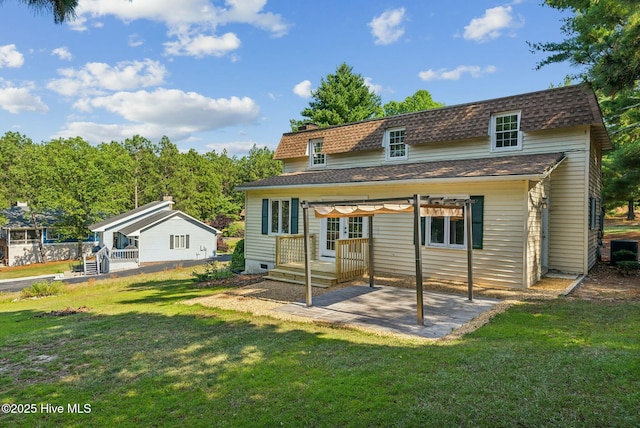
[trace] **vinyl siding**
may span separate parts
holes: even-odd
[[[525,203],[524,181],[491,184],[465,183],[453,185],[387,185],[365,186],[343,186],[339,188],[310,189],[302,194],[283,191],[248,191],[246,218],[245,256],[248,261],[267,264],[275,262],[275,237],[261,235],[261,198],[299,197],[301,201],[306,199],[311,201],[353,198],[387,198],[412,195],[418,192],[422,195],[485,195],[484,230],[484,249],[474,251],[474,282],[479,285],[501,285],[511,287],[523,287],[523,245],[524,213],[522,208]],[[415,260],[413,240],[413,218],[411,214],[377,215],[373,219],[374,247],[374,261],[377,274],[415,275]],[[426,276],[451,281],[466,281],[466,250],[429,247],[423,247],[423,271]],[[310,232],[319,234],[321,222],[310,213]]]
[[[568,158],[554,171],[551,177],[549,200],[549,269],[569,273],[586,273],[586,257],[587,208],[588,202],[586,184],[587,165],[586,160],[588,156],[587,144],[588,136],[588,129],[584,128],[579,132],[561,134],[548,142],[549,147],[563,148]]]
[[[139,263],[165,261],[190,260],[204,259],[214,257],[216,253],[217,244],[216,235],[192,222],[176,216],[169,219],[142,231],[139,240]],[[189,249],[170,249],[170,235],[189,235]]]
[[[527,237],[526,258],[527,262],[525,282],[527,287],[531,286],[541,279],[543,274],[542,233],[542,221],[543,199],[548,196],[549,179],[538,182],[530,182],[529,187],[527,203]]]
[[[601,160],[602,152],[599,147],[595,142],[591,141],[590,146],[589,169],[588,173],[589,185],[589,196],[595,198],[596,202],[596,217],[595,221],[596,225],[593,230],[589,230],[589,226],[587,224],[588,242],[587,250],[588,252],[588,269],[594,266],[598,258],[598,251],[601,241],[599,230],[599,218],[601,214],[602,200],[602,179]],[[586,218],[588,223],[589,216],[588,212]],[[587,210],[588,208],[588,199],[587,201]]]

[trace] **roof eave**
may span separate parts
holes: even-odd
[[[349,182],[309,184],[283,185],[261,186],[251,186],[239,188],[242,191],[265,190],[271,189],[310,188],[334,187],[337,185],[362,186],[379,185],[414,184],[423,184],[426,182],[436,184],[446,183],[485,182],[522,181],[538,181],[542,180],[548,176],[550,172],[546,172],[538,174],[518,175],[484,176],[474,177],[465,176],[461,177],[433,178],[402,180],[369,181],[357,182]]]

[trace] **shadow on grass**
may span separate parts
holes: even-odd
[[[135,282],[120,291],[123,292],[135,291],[139,297],[132,299],[124,300],[120,300],[119,303],[128,304],[148,304],[159,303],[168,304],[206,295],[212,294],[225,290],[224,286],[217,288],[203,290],[202,288],[193,288],[194,282],[190,279],[168,279],[166,280],[152,280]]]
[[[64,406],[66,413],[0,414],[0,423],[13,426],[64,425],[100,426],[125,425],[156,426],[271,426],[275,425],[300,426],[494,425],[500,421],[527,426],[551,425],[630,426],[640,422],[637,412],[640,343],[632,331],[639,331],[638,306],[629,305],[612,314],[599,306],[576,306],[567,301],[558,303],[541,302],[512,309],[470,338],[446,346],[426,345],[318,326],[307,326],[198,307],[185,307],[171,316],[132,311],[111,316],[88,312],[60,317],[37,317],[41,311],[29,310],[0,313],[0,401],[14,403],[47,403]],[[148,288],[154,294],[128,303],[172,302],[190,294],[186,281],[153,281],[130,286],[135,289]],[[68,403],[90,404],[91,414],[69,414]],[[577,333],[590,339],[576,343],[557,340]],[[600,324],[605,316],[607,321],[594,336],[593,325]]]

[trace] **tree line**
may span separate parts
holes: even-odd
[[[530,43],[531,50],[547,53],[547,58],[537,64],[539,68],[549,64],[567,62],[574,66],[577,72],[572,78],[582,79],[591,83],[597,94],[605,121],[614,149],[603,157],[604,200],[606,208],[613,208],[624,204],[628,205],[628,219],[634,219],[634,206],[640,199],[640,3],[636,0],[546,0],[545,5],[569,14],[561,29],[566,38],[559,42]]]
[[[18,201],[26,202],[33,213],[55,211],[59,213],[58,229],[65,238],[80,239],[87,235],[87,226],[108,217],[160,199],[166,195],[172,196],[175,203],[174,207],[200,220],[218,225],[226,225],[230,220],[238,219],[244,203],[243,194],[235,189],[238,184],[276,175],[282,172],[281,162],[273,159],[273,152],[268,148],[254,146],[246,156],[239,157],[213,151],[202,154],[192,149],[187,152],[180,152],[175,144],[165,136],[156,144],[138,134],[121,142],[114,141],[93,146],[80,137],[64,138],[38,143],[19,133],[7,132],[0,140],[0,208],[5,208]]]

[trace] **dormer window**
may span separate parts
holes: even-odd
[[[322,153],[323,139],[313,139],[309,141],[310,166],[313,167],[326,166],[326,155]]]
[[[491,133],[492,151],[521,150],[522,136],[520,129],[520,112],[507,112],[509,113],[504,113],[493,115],[491,121]]]
[[[407,159],[407,147],[404,142],[405,132],[405,128],[394,128],[386,130],[385,135],[385,140],[386,160],[400,160]]]

